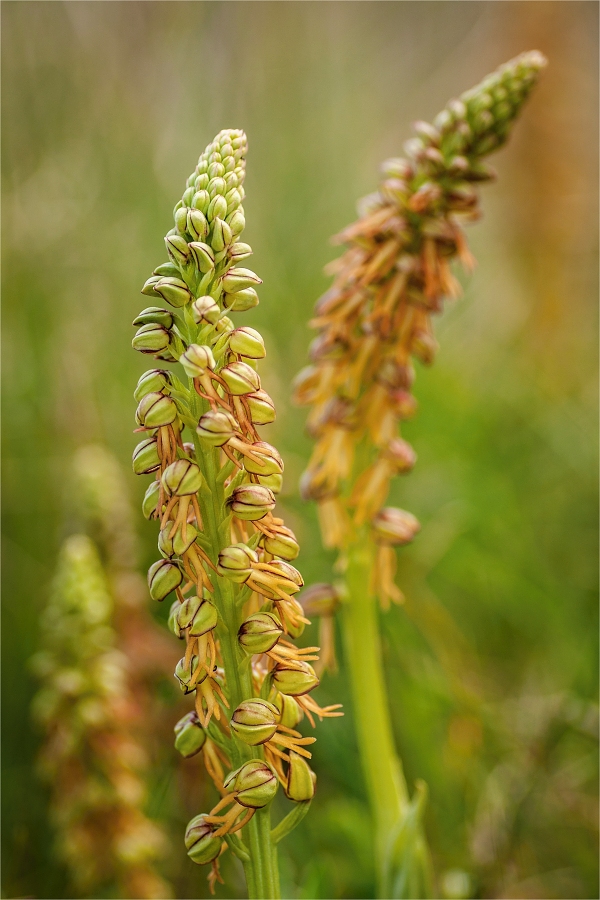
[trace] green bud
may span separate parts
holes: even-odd
[[[156,293],[154,289],[155,284],[160,280],[160,276],[153,275],[145,282],[141,291],[142,294],[150,296],[156,296]]]
[[[235,489],[227,502],[234,516],[240,519],[254,521],[261,519],[275,507],[275,497],[271,490],[261,485],[251,484],[244,484]]]
[[[388,507],[381,510],[372,521],[373,532],[376,541],[396,546],[400,546],[411,542],[420,530],[420,525],[417,519],[410,513],[401,509]]]
[[[176,308],[181,308],[191,301],[192,295],[187,286],[180,278],[161,278],[155,286],[155,291],[167,302],[172,306]]]
[[[177,409],[173,400],[169,397],[161,393],[156,392],[152,392],[145,395],[139,403],[136,412],[136,420],[139,425],[149,428],[155,428],[172,423],[177,418]]]
[[[175,669],[174,675],[178,682],[180,688],[184,694],[191,693],[196,690],[197,685],[203,682],[208,677],[205,669],[192,687],[190,684],[199,666],[199,661],[197,656],[193,656],[190,663],[186,663],[185,657],[179,660]]]
[[[238,632],[238,640],[243,649],[250,654],[264,654],[273,648],[283,633],[283,628],[274,613],[260,612],[249,616],[242,624]]]
[[[132,459],[133,469],[134,473],[138,475],[148,474],[155,471],[160,468],[161,462],[158,452],[158,447],[156,438],[148,438],[138,444],[134,450]]]
[[[184,540],[183,535],[183,528],[179,525],[172,538],[170,535],[173,523],[170,520],[165,527],[160,531],[158,541],[158,548],[165,557],[170,558],[174,556],[182,556],[194,542],[197,536],[197,531],[195,527],[188,523],[186,529],[186,535]]]
[[[224,197],[216,194],[210,202],[207,213],[207,217],[210,223],[217,218],[224,219],[227,213],[227,203]]]
[[[276,413],[274,404],[271,398],[265,390],[259,390],[246,395],[246,399],[250,412],[252,421],[254,425],[262,425],[272,423],[276,417]]]
[[[272,671],[273,682],[273,686],[283,694],[288,694],[294,696],[299,696],[307,693],[314,689],[319,683],[319,679],[311,665],[308,663],[300,661],[301,662],[287,663],[278,663]]]
[[[296,802],[304,802],[312,799],[314,795],[316,787],[316,775],[311,769],[304,757],[290,749],[289,753],[288,782],[285,791],[287,797]]]
[[[263,476],[267,476],[273,474],[283,474],[284,468],[282,459],[276,448],[266,442],[257,442],[252,445],[252,454],[259,457],[263,465],[260,465],[254,460],[244,457],[243,464],[246,471],[252,474]]]
[[[212,223],[210,240],[212,248],[218,253],[220,253],[232,242],[233,236],[230,227],[224,220],[217,215]]]
[[[181,203],[184,207],[188,207],[192,200],[194,193],[193,186],[188,184],[188,186],[184,192]]]
[[[263,339],[259,332],[250,327],[244,326],[233,331],[230,336],[229,341],[229,347],[232,352],[251,359],[260,359],[266,357],[266,352]]]
[[[178,266],[171,262],[167,262],[160,265],[155,268],[153,273],[155,276],[175,278],[180,278],[180,270]]]
[[[171,313],[163,308],[155,307],[148,307],[141,312],[133,321],[133,326],[138,326],[152,323],[161,325],[170,330],[173,323],[173,317]]]
[[[253,308],[259,304],[259,300],[257,292],[252,287],[232,294],[223,294],[223,300],[224,306],[229,310],[235,312],[243,312]]]
[[[275,495],[281,492],[283,484],[283,476],[279,474],[272,474],[274,475],[262,476],[263,475],[258,476],[258,483],[269,488]]]
[[[233,243],[229,249],[228,254],[233,263],[241,262],[242,260],[247,258],[252,255],[253,251],[249,244],[237,241],[238,242]]]
[[[272,555],[287,560],[293,560],[298,556],[300,548],[293,531],[285,526],[281,525],[277,527],[275,534],[263,537],[262,545],[267,552]],[[266,476],[269,477],[283,477],[281,476]]]
[[[132,341],[132,345],[133,349],[146,354],[153,354],[166,349],[170,343],[170,333],[166,328],[158,324],[148,323],[139,328]]]
[[[185,370],[187,375],[191,378],[196,378],[202,376],[207,370],[213,370],[216,366],[211,347],[207,345],[203,345],[191,344],[180,358],[179,360]]]
[[[200,241],[194,241],[189,244],[193,259],[198,269],[204,274],[214,269],[215,263],[215,259],[213,250],[209,245]]]
[[[197,428],[197,432],[200,439],[211,446],[223,446],[237,432],[237,422],[230,413],[222,410],[210,410],[200,418]]]
[[[304,632],[306,627],[305,623],[299,620],[294,624],[288,622],[287,626],[288,630],[288,634],[291,639],[295,640],[302,636]]]
[[[235,583],[245,583],[251,574],[252,569],[252,565],[258,563],[258,557],[255,551],[251,549],[244,543],[238,543],[225,548],[219,553],[218,564],[217,568],[220,575],[226,577]]]
[[[231,718],[230,727],[236,737],[253,747],[270,740],[277,730],[278,718],[278,711],[274,705],[264,699],[244,700],[234,712]]]
[[[207,173],[203,173],[199,175],[195,178],[194,186],[196,191],[204,190],[207,188],[209,181],[209,177]]]
[[[184,636],[181,631],[178,621],[178,616],[181,605],[179,600],[175,600],[171,605],[168,618],[168,629],[178,638],[182,640]]]
[[[226,191],[226,183],[223,177],[211,175],[210,171],[208,172],[210,179],[207,190],[211,198],[213,198],[219,194],[224,195]],[[224,173],[224,169],[221,164],[217,164],[218,168]],[[214,168],[213,164],[210,168]]]
[[[185,205],[175,209],[174,216],[175,226],[177,230],[180,234],[184,234],[187,229],[187,217],[188,209]]]
[[[169,465],[163,473],[162,478],[163,485],[169,493],[181,496],[195,494],[201,489],[203,478],[202,473],[197,465],[186,459],[178,459]]]
[[[148,584],[151,596],[154,600],[161,601],[180,585],[183,579],[182,573],[177,566],[165,559],[161,559],[153,564],[148,571]]]
[[[302,720],[304,715],[303,710],[295,699],[291,696],[277,692],[276,697],[274,702],[280,714],[280,723],[288,728],[295,729]]]
[[[186,241],[180,234],[170,234],[165,238],[165,242],[168,254],[175,264],[180,265],[185,265],[189,258],[189,249]]]
[[[192,621],[190,629],[190,635],[194,637],[200,637],[216,628],[218,621],[218,612],[216,607],[210,600],[203,600],[200,605],[198,610]]]
[[[234,267],[227,272],[223,277],[221,281],[223,288],[226,293],[235,293],[250,287],[255,287],[263,282],[253,271],[240,267]]]
[[[153,481],[147,488],[142,504],[142,511],[145,518],[150,519],[156,511],[160,493],[160,485],[159,481]]]
[[[245,227],[245,218],[241,206],[228,217],[228,223],[231,229],[233,235],[237,236],[242,233]]]
[[[187,231],[195,241],[201,241],[207,236],[209,229],[208,222],[203,212],[198,209],[192,208],[187,211]]]
[[[221,837],[213,837],[216,827],[206,822],[203,814],[192,819],[187,826],[184,839],[188,855],[192,861],[200,865],[207,864],[216,859],[220,855],[222,841]]]
[[[234,793],[236,801],[243,806],[253,809],[263,808],[272,801],[277,791],[278,781],[276,774],[269,764],[262,760],[256,759],[247,762],[235,771],[230,773],[224,781],[224,788]]]
[[[175,736],[174,746],[184,758],[188,758],[192,757],[202,750],[206,740],[206,733],[200,722],[196,713],[192,711],[180,719],[176,724],[174,728]]]
[[[135,400],[139,402],[146,394],[153,392],[159,393],[169,389],[171,385],[169,375],[166,370],[157,369],[153,369],[145,372],[139,379],[133,396]]]
[[[222,368],[219,374],[226,384],[230,394],[238,396],[249,394],[260,390],[260,379],[256,371],[249,365],[242,361],[235,361]]]
[[[219,319],[220,315],[220,311],[219,307],[212,297],[208,296],[201,296],[192,305],[192,313],[195,323],[199,325],[205,322],[214,325]]]
[[[332,584],[326,583],[316,583],[300,593],[296,599],[299,601],[305,613],[308,618],[324,616],[333,616],[338,609],[340,605],[341,600],[339,592]]]
[[[235,187],[226,193],[225,198],[227,202],[227,213],[230,214],[237,209],[238,209],[242,201],[242,192],[237,190]]]
[[[204,599],[196,595],[193,595],[185,600],[182,604],[179,604],[177,612],[177,622],[180,630],[186,629],[190,626]]]
[[[192,199],[192,207],[206,215],[211,200],[210,196],[205,188],[200,188],[194,195]]]

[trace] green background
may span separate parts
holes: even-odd
[[[305,364],[312,305],[327,286],[322,266],[336,255],[328,238],[353,219],[356,199],[375,188],[380,160],[400,153],[413,119],[433,117],[446,102],[521,50],[539,48],[551,61],[507,148],[495,158],[500,181],[484,189],[485,219],[468,230],[478,267],[435,327],[442,348],[432,369],[417,371],[418,416],[405,429],[420,458],[414,473],[394,486],[393,501],[417,514],[424,528],[414,545],[401,551],[398,580],[409,601],[381,618],[385,658],[397,740],[410,784],[422,777],[431,789],[426,822],[442,897],[453,893],[448,869],[468,872],[470,897],[597,897],[597,547],[596,446],[597,4],[589,2],[108,2],[3,2],[2,7],[4,325],[3,532],[3,897],[72,897],[53,852],[46,791],[33,772],[39,739],[27,711],[36,686],[26,662],[39,641],[38,624],[61,540],[68,531],[69,471],[73,451],[90,442],[104,442],[130,473],[135,383],[145,364],[130,348],[132,319],[145,303],[138,290],[164,255],[163,235],[171,225],[171,211],[201,150],[222,127],[244,128],[249,138],[245,237],[255,249],[251,266],[263,279],[260,307],[242,318],[263,332],[268,350],[263,379],[279,410],[267,437],[285,457],[286,483],[280,506],[303,546],[299,564],[307,582],[330,579],[333,557],[321,549],[315,511],[297,498],[297,483],[312,446],[303,433],[304,412],[289,404],[291,378]],[[281,847],[284,897],[373,897],[369,815],[353,735],[344,661],[336,678],[325,676],[319,699],[346,704],[346,717],[321,724],[314,756],[320,788],[308,818]],[[181,792],[181,765],[168,745],[157,758],[149,811],[172,833],[172,852],[163,869],[180,898],[206,896],[205,872],[187,861],[179,834],[205,798],[199,766]],[[231,866],[217,896],[241,896],[239,871]],[[139,515],[146,564],[156,558],[154,531]],[[141,500],[144,481],[128,474],[133,498]]]

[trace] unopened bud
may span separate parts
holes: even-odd
[[[242,361],[234,361],[222,368],[219,374],[224,381],[230,394],[238,396],[249,394],[260,390],[260,379],[256,371],[249,365]]]
[[[224,294],[223,299],[224,306],[230,311],[237,312],[243,312],[256,307],[259,303],[259,298],[255,289],[248,288],[242,291],[239,291],[233,294]]]
[[[411,542],[420,530],[420,524],[415,516],[405,510],[389,507],[381,510],[373,519],[372,524],[375,540],[392,545],[400,546]]]
[[[194,208],[190,208],[187,213],[187,231],[195,241],[201,241],[207,236],[209,229],[209,225],[204,213],[200,210]]]
[[[178,567],[166,559],[161,559],[153,564],[148,571],[148,584],[151,596],[154,600],[161,601],[180,585],[183,579],[182,573]]]
[[[274,614],[265,612],[260,612],[249,616],[242,624],[238,632],[238,641],[245,651],[250,654],[264,654],[273,648],[283,633],[280,622]]]
[[[191,242],[189,245],[193,258],[199,270],[204,274],[205,274],[213,269],[215,265],[215,259],[213,250],[208,244],[201,242]]]
[[[306,760],[299,754],[292,750],[289,750],[289,761],[287,786],[285,790],[286,796],[291,800],[298,802],[303,802],[311,800],[314,795],[316,787],[316,775],[311,769]]]
[[[245,456],[243,462],[244,467],[246,471],[252,474],[264,476],[275,474],[283,474],[284,468],[282,459],[276,448],[266,442],[256,442],[251,447],[253,455],[259,458],[262,464],[262,466],[256,461]]]
[[[172,306],[176,308],[181,308],[191,301],[192,295],[187,286],[181,279],[175,278],[161,278],[155,286],[155,291],[167,302]]]
[[[162,480],[163,484],[169,493],[181,496],[196,494],[200,489],[202,485],[203,476],[198,466],[190,461],[185,459],[179,459],[168,466],[165,470],[162,476]]]
[[[237,770],[231,773],[224,781],[224,788],[234,793],[235,799],[242,806],[253,809],[263,808],[273,799],[277,791],[278,781],[276,774],[269,764],[262,760],[249,760]]]
[[[157,481],[153,481],[147,488],[142,504],[142,511],[145,518],[150,519],[157,510],[160,493],[160,483]]]
[[[179,360],[187,374],[191,378],[196,378],[202,376],[207,370],[214,370],[216,365],[212,351],[210,346],[204,345],[191,344],[186,350]]]
[[[139,443],[134,450],[132,459],[133,469],[134,473],[138,475],[148,474],[155,471],[160,468],[161,462],[158,452],[158,447],[156,438],[149,438]]]
[[[384,454],[386,458],[392,462],[398,474],[411,471],[415,464],[417,459],[415,451],[409,443],[400,438],[393,438],[386,447]]]
[[[222,195],[216,195],[210,202],[207,213],[208,222],[212,222],[217,218],[224,220],[227,214],[227,203],[225,199]]]
[[[184,839],[188,855],[192,861],[200,865],[207,864],[216,859],[221,851],[222,838],[213,836],[218,827],[207,823],[205,815],[199,815],[192,819],[187,826]]]
[[[155,276],[160,276],[161,278],[168,277],[180,278],[180,270],[178,266],[171,262],[167,262],[160,265],[155,268],[153,274]]]
[[[170,333],[166,328],[158,324],[148,323],[139,328],[132,341],[132,345],[133,349],[146,354],[154,354],[164,350],[170,345]]]
[[[284,694],[288,694],[294,696],[299,696],[307,693],[314,689],[320,682],[314,670],[310,664],[302,661],[292,663],[278,663],[272,671],[273,685],[277,690]]]
[[[244,700],[234,712],[231,718],[230,726],[235,736],[251,746],[256,746],[269,740],[275,734],[279,718],[277,708],[268,701],[261,699]]]
[[[245,357],[252,359],[259,359],[266,357],[266,352],[263,339],[259,332],[252,328],[248,327],[241,327],[232,332],[229,339],[229,347],[231,351]]]
[[[192,693],[196,688],[200,684],[206,679],[208,673],[205,669],[195,680],[193,686],[191,683],[198,670],[199,661],[197,656],[193,656],[190,662],[186,661],[186,656],[179,660],[175,669],[174,675],[178,682],[180,688],[184,694]]]
[[[239,208],[228,217],[230,228],[234,236],[241,234],[245,227],[245,218],[242,210]]]
[[[146,394],[153,392],[159,393],[170,387],[170,379],[167,371],[160,369],[153,369],[145,372],[139,379],[133,396],[135,400],[139,402]]]
[[[234,516],[240,519],[254,521],[261,519],[275,507],[275,498],[271,490],[261,485],[249,484],[244,484],[235,489],[227,501]]]
[[[221,281],[223,289],[226,293],[235,293],[250,287],[255,287],[263,282],[253,271],[240,267],[234,267],[227,272],[223,277]]]
[[[224,173],[224,167],[219,163],[210,165],[208,174],[210,179],[207,189],[210,196],[212,198],[219,194],[224,195],[227,189],[226,182],[222,176]]]
[[[147,428],[157,428],[171,423],[177,418],[177,409],[173,400],[169,397],[161,393],[156,392],[152,392],[145,395],[139,403],[136,412],[136,420],[138,424]]]
[[[144,284],[141,293],[148,296],[157,296],[154,290],[155,284],[160,280],[160,276],[153,274]]]
[[[169,629],[177,638],[182,639],[184,636],[181,631],[178,621],[178,615],[181,605],[179,600],[175,600],[172,604],[170,608],[167,625]]]
[[[258,557],[256,552],[243,543],[238,543],[225,548],[219,553],[218,564],[218,571],[220,575],[228,578],[235,583],[245,583],[250,576],[252,569],[252,565],[258,563]]]
[[[233,236],[229,225],[218,216],[214,220],[211,227],[211,235],[210,240],[212,248],[215,252],[220,253],[231,243]]]
[[[180,234],[170,234],[165,239],[166,248],[169,255],[175,264],[180,265],[185,265],[189,258],[189,249],[186,241]]]
[[[228,256],[234,263],[239,262],[252,255],[253,252],[251,247],[246,243],[236,241],[238,242],[233,243],[228,252]]]
[[[274,702],[280,714],[280,722],[284,727],[295,729],[303,718],[304,714],[302,709],[296,700],[292,696],[284,694],[278,692]]]
[[[196,712],[192,711],[180,719],[176,724],[174,728],[175,736],[175,749],[185,758],[190,758],[199,753],[206,741],[206,733],[200,722]]]
[[[201,324],[203,321],[213,325],[218,321],[221,313],[219,307],[212,297],[208,296],[202,296],[195,301],[192,305],[192,314],[196,324]]]
[[[192,207],[200,211],[206,216],[211,199],[206,187],[200,187],[193,195],[191,203]],[[205,183],[208,184],[208,179]]]
[[[188,207],[182,205],[175,209],[174,214],[174,218],[175,226],[177,230],[180,234],[184,234],[187,229],[187,219]]]
[[[145,325],[150,323],[162,325],[167,329],[170,329],[173,323],[173,315],[167,310],[157,307],[149,307],[141,311],[133,321],[133,326],[138,326]]]
[[[294,585],[295,589],[290,591],[292,593],[296,593],[304,584],[302,576],[298,570],[288,562],[279,559],[275,559],[269,564],[271,568],[276,570],[279,575]]]
[[[340,596],[338,591],[332,584],[326,583],[316,583],[300,593],[296,599],[300,602],[305,614],[308,618],[334,615],[340,605]]]
[[[185,530],[185,539],[183,528],[180,524],[172,537],[171,532],[173,523],[170,520],[165,527],[159,533],[158,544],[158,548],[163,555],[168,558],[175,556],[182,556],[196,540],[197,535],[197,531],[195,527],[188,523]]]
[[[246,396],[246,400],[250,411],[252,421],[254,425],[262,425],[272,423],[276,417],[276,412],[274,404],[271,398],[265,390],[259,390]]]
[[[272,555],[290,561],[297,557],[300,549],[293,531],[285,526],[278,526],[274,534],[269,534],[263,538],[262,545],[267,552]],[[277,477],[281,478],[281,476],[266,476],[269,477]]]
[[[218,613],[214,604],[210,601],[197,596],[193,596],[184,601],[179,610],[178,617],[178,622],[179,626],[182,630],[189,628],[191,637],[199,637],[213,630],[218,625]]]
[[[212,446],[223,446],[237,432],[237,425],[236,421],[230,413],[222,410],[210,410],[200,418],[197,428],[197,432],[201,440]]]
[[[274,475],[262,476],[258,476],[258,483],[269,488],[275,495],[281,492],[283,484],[283,476],[279,474],[272,474]]]

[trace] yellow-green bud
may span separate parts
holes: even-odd
[[[304,712],[296,700],[291,696],[277,692],[274,702],[280,714],[280,722],[284,727],[295,729],[302,720],[304,716]]]
[[[261,485],[249,484],[244,484],[235,489],[227,501],[234,516],[240,519],[252,521],[259,520],[275,507],[275,497],[271,490]]]
[[[277,708],[268,701],[259,698],[243,701],[234,712],[231,718],[230,726],[235,736],[251,746],[256,746],[269,740],[276,733],[279,715]]]
[[[168,330],[160,324],[148,323],[139,328],[132,341],[132,345],[133,349],[146,354],[154,354],[164,350],[170,345],[170,334]]]
[[[175,227],[179,233],[183,235],[186,231],[187,227],[187,219],[188,207],[182,205],[175,209],[174,216]]]
[[[191,201],[192,207],[206,215],[210,202],[210,196],[205,187],[200,187],[194,194]]]
[[[153,392],[162,392],[170,388],[170,379],[167,371],[159,369],[153,369],[145,372],[139,379],[133,396],[135,400],[139,402],[146,394]]]
[[[205,815],[198,815],[188,823],[185,834],[185,844],[188,855],[192,861],[200,865],[207,864],[216,859],[221,851],[222,838],[213,836],[218,827],[205,822]]]
[[[222,195],[216,195],[210,202],[207,213],[208,222],[211,222],[217,218],[224,220],[227,213],[227,202]]]
[[[180,362],[190,378],[196,378],[202,376],[207,370],[214,370],[216,365],[211,348],[207,345],[203,345],[191,344],[180,358]]]
[[[162,559],[152,564],[148,572],[148,584],[151,596],[154,600],[161,601],[180,585],[183,579],[182,573],[178,567],[166,559]]]
[[[269,764],[262,760],[257,759],[248,761],[239,768],[228,775],[224,782],[225,789],[234,793],[235,799],[238,803],[247,808],[256,809],[262,808],[272,801],[277,791],[278,781],[276,774]]]
[[[155,324],[159,324],[165,327],[166,329],[170,329],[173,323],[173,315],[167,310],[157,307],[149,307],[141,311],[133,321],[133,326],[139,326],[151,323]]]
[[[190,758],[197,754],[204,746],[206,739],[206,733],[200,722],[196,712],[192,711],[180,719],[176,724],[174,728],[175,736],[174,746],[184,758]]]
[[[256,371],[249,365],[242,361],[234,361],[222,368],[219,374],[224,381],[230,394],[239,396],[249,394],[260,390],[260,379]]]
[[[197,428],[197,432],[201,440],[212,446],[223,446],[237,432],[237,422],[230,413],[222,410],[210,410],[200,418]]]
[[[154,290],[155,284],[160,280],[160,276],[153,274],[144,284],[141,293],[148,296],[157,296]]]
[[[223,299],[224,307],[233,312],[243,312],[256,307],[259,303],[259,298],[255,288],[249,288],[232,294],[224,294]]]
[[[210,600],[203,600],[191,624],[190,633],[191,637],[200,637],[216,628],[218,621],[218,612],[216,607]]]
[[[165,238],[165,242],[168,254],[175,264],[180,265],[184,265],[188,262],[190,252],[186,241],[180,234],[170,234]]]
[[[264,654],[273,648],[283,633],[283,628],[274,613],[260,612],[249,616],[242,624],[238,632],[238,641],[245,651],[250,654]]]
[[[138,475],[148,474],[155,471],[160,468],[161,462],[158,452],[157,442],[156,438],[149,438],[139,443],[134,450],[132,459],[133,469],[134,473]]]
[[[267,552],[282,559],[291,561],[298,556],[300,548],[293,531],[285,526],[277,526],[276,534],[268,535],[263,538],[262,545]],[[266,476],[269,477],[282,477],[280,476]]]
[[[226,191],[226,182],[221,176],[224,172],[224,167],[220,164],[214,164],[209,167],[209,176],[210,180],[208,186],[208,192],[211,198],[215,197],[218,194],[224,195]]]
[[[167,277],[171,277],[180,278],[180,270],[178,266],[171,262],[167,262],[160,265],[155,268],[153,274],[154,276]]]
[[[194,260],[198,269],[204,274],[205,274],[213,269],[215,265],[215,259],[213,249],[207,244],[202,242],[197,241],[189,243],[189,246]]]
[[[183,529],[180,524],[172,538],[170,534],[173,522],[169,521],[165,527],[159,533],[158,544],[158,548],[165,557],[182,556],[194,542],[197,536],[197,531],[195,527],[188,523],[186,527],[186,535],[184,540],[183,533]]]
[[[179,459],[170,464],[163,473],[162,478],[163,484],[169,493],[181,496],[196,494],[201,488],[203,479],[201,471],[197,465],[186,459]]]
[[[245,227],[245,218],[241,206],[228,217],[231,230],[234,236],[241,234]]]
[[[175,600],[171,605],[168,618],[168,629],[178,638],[182,640],[184,636],[182,633],[178,620],[179,610],[181,607],[179,600]]]
[[[306,760],[299,754],[290,749],[289,754],[288,780],[285,792],[287,797],[296,802],[304,802],[312,799],[314,795],[316,787],[316,775],[311,769]]]
[[[266,352],[263,339],[259,332],[250,327],[244,326],[233,331],[229,338],[229,347],[232,352],[251,359],[259,359],[266,356]]]
[[[301,661],[292,663],[278,663],[272,671],[273,685],[277,690],[284,694],[288,694],[294,696],[299,696],[307,693],[314,689],[320,682],[312,666],[308,663]]]
[[[262,279],[249,269],[240,267],[234,267],[229,270],[222,278],[221,282],[223,289],[226,293],[235,293],[250,287],[255,287],[262,283]]]
[[[243,464],[246,471],[252,474],[263,476],[275,474],[283,474],[284,468],[283,461],[277,449],[268,443],[260,441],[253,444],[251,449],[254,456],[260,458],[262,465],[250,458],[244,457]]]
[[[181,279],[172,277],[160,279],[156,284],[154,290],[158,294],[167,302],[172,306],[176,308],[181,308],[191,301],[192,295],[185,283]]]
[[[210,240],[212,248],[219,254],[231,243],[233,236],[229,225],[220,217],[217,215],[212,223]]]
[[[203,321],[213,325],[218,321],[221,313],[219,307],[212,297],[208,296],[201,296],[192,305],[192,314],[196,324],[201,324]]]
[[[281,490],[283,485],[283,476],[279,474],[272,474],[274,475],[262,476],[258,476],[258,483],[271,489],[274,494],[278,494]]]
[[[217,568],[220,575],[228,578],[235,583],[244,583],[250,576],[252,569],[252,565],[258,563],[258,557],[256,552],[243,543],[238,543],[225,548],[219,553],[218,564]]]
[[[197,656],[193,656],[189,664],[184,657],[179,660],[175,669],[174,675],[178,682],[180,688],[184,694],[191,693],[196,690],[197,685],[201,684],[206,678],[208,673],[205,668],[195,682],[193,686],[190,684],[198,669],[199,661]]]
[[[388,507],[381,510],[372,521],[373,533],[376,541],[393,545],[400,546],[411,542],[420,530],[420,524],[414,515],[402,509]]]
[[[160,483],[157,481],[153,481],[147,488],[142,504],[142,511],[145,518],[150,519],[156,511],[160,493]]]
[[[340,605],[340,595],[338,591],[332,584],[326,583],[316,583],[300,593],[296,599],[300,602],[305,613],[308,618],[334,615]]]
[[[158,392],[152,392],[147,394],[143,397],[138,405],[136,412],[136,420],[139,425],[149,428],[156,428],[172,423],[177,417],[177,409],[175,403],[170,397]]]
[[[246,397],[253,424],[258,425],[262,425],[272,423],[276,417],[276,413],[274,404],[271,398],[265,390],[259,390],[249,394]]]
[[[204,214],[200,209],[192,208],[187,211],[187,231],[195,241],[201,241],[207,236],[209,229],[208,222]]]
[[[232,244],[228,252],[228,256],[234,263],[239,262],[251,256],[253,252],[251,247],[249,244],[238,241]]]

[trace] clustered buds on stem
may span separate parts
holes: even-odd
[[[185,642],[185,653],[174,671],[183,692],[195,695],[195,709],[176,724],[176,747],[185,757],[200,753],[222,799],[210,813],[190,821],[185,840],[189,855],[197,863],[212,863],[211,888],[218,877],[217,859],[224,848],[238,846],[229,838],[249,822],[256,810],[270,803],[280,782],[290,799],[305,803],[313,796],[315,779],[308,766],[310,738],[303,738],[295,728],[305,714],[314,727],[314,717],[339,716],[338,707],[321,708],[308,694],[320,682],[311,664],[318,648],[298,649],[290,640],[300,636],[308,620],[295,596],[304,582],[292,563],[300,550],[293,532],[273,513],[283,474],[283,463],[277,449],[261,439],[258,429],[276,419],[273,401],[262,387],[256,365],[266,354],[263,338],[253,327],[237,327],[229,316],[257,305],[256,287],[262,282],[252,270],[238,265],[253,253],[239,238],[246,224],[243,211],[246,139],[242,131],[224,130],[204,151],[174,212],[175,226],[165,238],[169,261],[157,267],[142,289],[143,294],[166,301],[173,310],[149,306],[135,320],[134,348],[163,362],[180,361],[187,384],[174,372],[159,367],[142,374],[134,395],[138,404],[136,419],[143,436],[132,457],[136,474],[155,474],[143,501],[143,514],[160,521],[159,548],[162,557],[149,568],[148,581],[151,596],[159,602],[175,591],[169,618],[170,629]],[[224,770],[235,762],[242,765],[225,777]],[[183,439],[186,428],[194,442]]]
[[[400,424],[414,414],[417,404],[411,392],[414,376],[413,357],[427,366],[433,361],[437,346],[432,330],[431,315],[442,311],[444,298],[455,298],[461,290],[449,267],[455,257],[469,270],[473,263],[460,222],[473,222],[480,216],[478,185],[494,178],[494,171],[481,160],[506,142],[514,121],[546,61],[535,50],[515,58],[448,105],[431,124],[415,122],[416,136],[405,144],[406,157],[385,161],[379,190],[359,203],[360,219],[336,238],[350,248],[328,268],[335,282],[317,304],[313,326],[319,331],[309,350],[312,364],[298,375],[295,394],[299,404],[312,406],[307,425],[317,444],[301,484],[305,498],[317,500],[324,542],[343,551],[355,538],[358,528],[369,526],[378,550],[374,586],[384,606],[403,597],[394,583],[396,560],[393,547],[409,542],[420,528],[413,516],[401,510],[383,509],[392,477],[410,471],[416,460],[415,452],[398,434]]]

